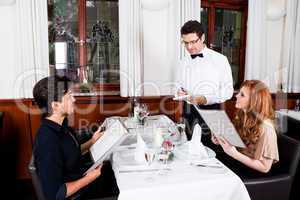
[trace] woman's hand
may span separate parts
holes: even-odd
[[[99,127],[97,131],[93,134],[92,139],[93,145],[104,133],[105,132],[101,132],[101,127]]]
[[[219,145],[220,144],[216,136],[212,133],[211,134],[211,140],[215,145]]]
[[[235,158],[235,155],[237,155],[237,151],[238,152],[234,146],[227,142],[227,140],[222,137],[221,137],[217,138],[217,139],[219,143],[222,147],[225,153],[234,158]]]

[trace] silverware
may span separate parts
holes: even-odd
[[[211,165],[199,164],[195,164],[195,166],[201,167],[205,167],[218,168],[223,168],[223,166],[219,165]]]
[[[150,121],[159,120],[159,118],[147,118],[146,120]]]
[[[128,146],[127,149],[136,149],[136,147],[134,146]]]
[[[147,172],[158,171],[161,169],[140,169],[136,170],[120,170],[119,173],[127,173],[142,172]],[[169,168],[165,168],[162,170],[172,170]]]

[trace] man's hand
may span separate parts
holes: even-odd
[[[187,91],[181,89],[177,91],[177,96],[183,96],[188,94]]]
[[[190,97],[189,97],[188,101],[192,104],[201,105],[205,105],[207,102],[206,98],[203,96],[192,96]]]

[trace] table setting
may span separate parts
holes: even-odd
[[[121,119],[125,125],[129,125],[130,134],[119,147],[116,148],[111,158],[112,165],[120,192],[118,199],[124,200],[141,199],[211,199],[246,200],[250,199],[249,195],[243,183],[237,175],[235,174],[216,158],[215,152],[201,143],[201,127],[198,125],[195,126],[192,139],[187,142],[184,132],[182,133],[179,125],[173,122],[166,115],[158,115],[154,116],[147,116],[142,126],[132,126],[132,119],[126,118]]]

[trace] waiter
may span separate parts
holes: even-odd
[[[231,98],[233,93],[233,85],[231,68],[228,61],[227,57],[211,49],[207,48],[205,44],[204,45],[205,37],[204,30],[200,22],[191,20],[184,24],[181,29],[181,36],[182,42],[185,48],[190,55],[187,56],[182,59],[176,71],[176,78],[177,88],[176,95],[178,96],[189,95],[184,103],[183,113],[183,117],[185,121],[187,138],[190,139],[192,135],[193,128],[195,124],[199,123],[202,129],[203,135],[208,135],[209,129],[193,105],[203,109],[220,109],[220,104]],[[204,136],[203,139],[210,141],[210,138]],[[202,140],[205,144],[207,142]]]

